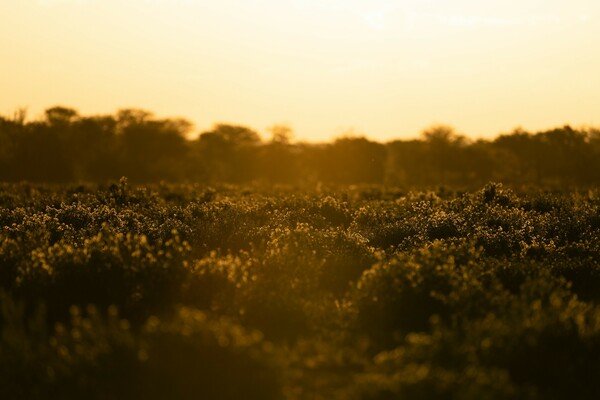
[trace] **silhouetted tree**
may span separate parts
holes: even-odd
[[[261,179],[276,183],[293,183],[297,182],[301,179],[299,167],[299,155],[301,147],[292,145],[290,142],[292,137],[292,131],[290,127],[278,125],[270,128],[272,135],[271,141],[263,145],[260,154],[260,168],[259,175]]]
[[[26,109],[18,109],[11,118],[0,116],[0,180],[5,181],[12,181],[19,180],[20,174],[18,167],[19,163],[18,156],[19,141],[27,128],[25,123],[26,115]]]
[[[466,144],[466,138],[456,133],[452,127],[439,125],[427,129],[422,132],[422,136],[427,146],[428,157],[425,161],[430,170],[432,181],[443,184],[461,182],[461,176],[464,180],[464,171],[462,167],[464,151]]]
[[[334,143],[323,147],[320,153],[319,168],[319,176],[325,181],[340,183],[382,183],[384,178],[386,159],[386,149],[382,144],[370,141],[363,137],[343,137],[335,140]]]
[[[200,173],[204,179],[215,181],[221,181],[237,183],[250,181],[256,178],[257,167],[258,163],[257,150],[260,143],[260,136],[255,132],[247,127],[223,124],[216,124],[212,130],[202,133],[194,145],[195,149],[195,157],[199,164]]]
[[[412,185],[423,184],[426,180],[426,144],[420,140],[395,140],[387,144],[388,159],[386,171],[386,181],[391,184],[400,185]]]
[[[68,146],[70,141],[68,139],[72,123],[78,116],[76,110],[58,106],[47,109],[45,113],[45,120],[29,123],[20,131],[16,141],[15,152],[15,167],[19,172],[19,179],[33,181],[56,182],[74,181],[73,166]]]
[[[149,182],[159,180],[181,180],[188,148],[185,137],[192,124],[182,119],[172,120],[167,119],[163,120],[154,119],[152,114],[143,110],[128,109],[119,111],[116,123],[117,129],[117,137],[120,153],[122,173],[135,182]]]
[[[45,115],[48,125],[55,127],[67,127],[75,121],[79,117],[79,113],[74,109],[66,107],[60,106],[55,106],[45,110]]]
[[[577,131],[568,126],[539,133],[536,136],[539,140],[540,151],[541,155],[540,160],[542,173],[546,179],[555,185],[585,183],[585,178],[586,172],[593,164],[591,149],[586,142],[587,136],[584,132]]]
[[[104,181],[112,179],[115,180],[123,176],[123,171],[119,170],[118,154],[116,130],[117,122],[114,117],[109,115],[105,116],[97,116],[81,118],[76,122],[72,130],[71,143],[71,154],[76,161],[75,176],[80,180]]]
[[[542,171],[541,167],[542,161],[542,153],[539,138],[534,136],[520,128],[516,128],[511,134],[502,134],[493,141],[493,145],[497,148],[506,150],[513,158],[512,162],[514,165],[512,174],[506,177],[510,182],[522,184],[527,182],[536,183],[541,183]]]
[[[593,183],[597,184],[600,183],[600,129],[596,128],[592,128],[587,130],[588,143],[590,147],[591,161],[592,159],[591,166],[585,173],[586,178],[586,182]]]

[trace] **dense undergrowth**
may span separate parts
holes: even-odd
[[[105,399],[128,398],[161,399],[431,399],[595,399],[600,397],[600,192],[551,193],[536,191],[516,194],[498,184],[489,184],[477,192],[460,193],[446,190],[410,192],[375,186],[301,189],[220,186],[216,189],[193,185],[129,187],[124,179],[118,185],[91,186],[2,185],[0,193],[0,399]]]

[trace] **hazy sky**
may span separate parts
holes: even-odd
[[[473,137],[489,137],[519,126],[532,130],[564,125],[600,125],[600,0],[583,0],[229,0],[0,0],[0,114],[9,115],[18,107],[27,106],[32,117],[40,116],[44,109],[57,104],[74,107],[84,114],[113,113],[120,107],[147,108],[162,117],[183,116],[194,122],[200,131],[217,122],[239,123],[261,131],[274,124],[292,125],[297,139],[326,140],[350,130],[378,140],[413,137],[433,123],[445,123]]]

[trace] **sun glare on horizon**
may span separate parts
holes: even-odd
[[[239,123],[260,130],[279,122],[293,126],[299,139],[324,140],[350,129],[378,140],[415,136],[432,123],[446,123],[471,136],[492,136],[519,126],[538,130],[564,124],[587,125],[599,123],[595,116],[600,99],[600,55],[591,48],[600,37],[600,3],[584,0],[570,2],[533,0],[493,2],[425,0],[394,1],[390,0],[224,0],[217,2],[205,0],[27,0],[0,4],[1,15],[9,16],[0,26],[1,41],[2,61],[0,112],[5,114],[25,105],[35,117],[45,108],[57,104],[75,107],[86,113],[108,113],[122,107],[140,107],[160,114],[188,117],[202,130],[217,122]]]

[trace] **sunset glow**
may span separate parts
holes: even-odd
[[[45,108],[58,104],[77,108],[83,113],[111,113],[121,107],[140,107],[164,116],[183,116],[194,122],[200,131],[219,121],[247,125],[263,133],[273,124],[290,124],[299,140],[323,141],[351,130],[377,140],[412,137],[434,122],[448,124],[473,137],[490,137],[518,126],[533,130],[568,124],[576,125],[600,125],[600,53],[596,48],[600,40],[600,2],[589,0],[511,0],[487,2],[467,0],[363,0],[23,0],[0,3],[0,114],[9,115],[18,107],[28,107],[31,119],[41,115]]]

